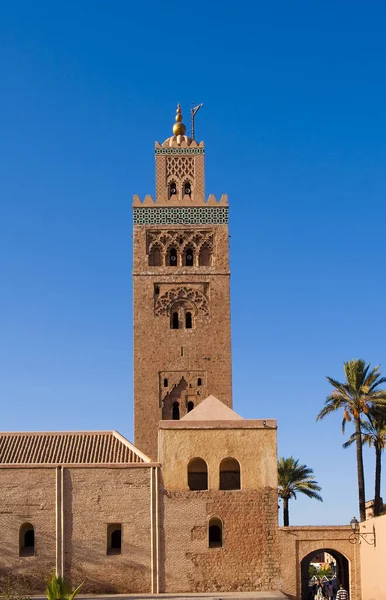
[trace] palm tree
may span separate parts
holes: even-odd
[[[334,389],[325,401],[325,405],[318,415],[317,420],[322,419],[327,415],[339,409],[343,408],[342,432],[344,432],[346,422],[354,420],[356,445],[358,486],[360,520],[365,521],[365,495],[361,429],[361,415],[369,413],[372,408],[386,403],[386,390],[377,389],[379,385],[386,382],[386,378],[382,377],[379,365],[370,370],[370,364],[366,365],[364,360],[356,359],[344,363],[344,369],[346,377],[346,382],[342,383],[330,377],[326,377]]]
[[[374,516],[378,516],[381,512],[381,456],[383,451],[386,447],[386,408],[383,406],[377,409],[373,408],[367,415],[367,420],[361,420],[361,429],[362,445],[366,444],[370,447],[374,447],[376,459],[375,474]],[[356,440],[356,435],[354,432],[350,437],[348,441],[343,444],[344,449],[348,447]]]
[[[54,575],[49,579],[46,590],[46,595],[48,600],[74,600],[75,596],[80,592],[83,583],[78,586],[73,592],[71,592],[64,579],[59,576]]]
[[[321,487],[312,478],[314,475],[313,470],[305,465],[299,465],[299,460],[296,460],[292,457],[287,458],[281,457],[278,462],[278,493],[283,502],[283,520],[284,526],[289,526],[289,500],[292,498],[296,499],[296,493],[302,493],[309,497],[322,501],[322,497],[317,492],[321,491]]]

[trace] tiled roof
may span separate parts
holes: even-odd
[[[149,458],[138,450],[127,440],[116,431],[91,431],[87,432],[66,432],[0,433],[0,465],[35,464],[108,464],[147,463],[151,462]]]

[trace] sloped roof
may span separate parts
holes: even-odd
[[[116,431],[90,431],[86,432],[32,432],[0,433],[0,465],[35,464],[109,464],[148,463],[152,462],[148,457],[135,448],[132,444]]]
[[[243,420],[243,418],[234,411],[228,407],[222,402],[212,395],[210,395],[191,411],[186,414],[180,421],[226,421]]]

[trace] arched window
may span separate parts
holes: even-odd
[[[208,490],[208,474],[207,463],[201,458],[193,458],[188,465],[188,483],[189,489],[193,491],[204,490]]]
[[[189,181],[187,181],[184,183],[183,190],[183,194],[191,196],[191,185]]]
[[[158,246],[154,246],[151,250],[149,256],[149,260],[148,262],[149,266],[161,266],[162,264],[162,260],[161,251],[159,247]]]
[[[194,402],[192,401],[188,401],[187,406],[187,412],[189,412],[193,410],[194,408]]]
[[[159,295],[160,291],[160,290],[159,286],[155,286],[154,290],[154,294],[157,295]]]
[[[172,180],[169,184],[168,188],[169,194],[169,199],[173,196],[177,194],[177,186],[175,182],[173,181]]]
[[[175,420],[179,420],[180,418],[180,414],[179,403],[177,402],[173,402],[172,407],[172,419]]]
[[[20,527],[19,536],[19,556],[34,556],[35,552],[35,537],[34,528],[31,523],[25,523]]]
[[[168,386],[168,379],[166,378],[164,378],[163,384],[166,389]]]
[[[192,313],[190,312],[186,312],[185,315],[185,328],[187,329],[191,329],[192,327]]]
[[[177,252],[176,248],[173,247],[169,249],[168,256],[168,265],[171,266],[177,266]]]
[[[205,245],[201,247],[199,254],[199,265],[202,266],[210,266],[211,262],[211,253],[209,247]]]
[[[109,524],[107,528],[107,554],[121,554],[122,548],[122,524]]]
[[[179,316],[177,311],[172,313],[171,324],[171,328],[174,329],[179,329]]]
[[[216,517],[212,517],[209,522],[208,529],[208,542],[209,548],[222,547],[223,541],[223,531],[222,523],[221,519]]]
[[[194,254],[193,249],[189,247],[190,248],[186,248],[184,252],[184,266],[194,266]]]
[[[220,464],[220,490],[240,490],[240,466],[239,462],[235,459],[229,457],[222,460]]]
[[[202,386],[202,380],[203,379],[199,378],[197,380],[197,386]]]

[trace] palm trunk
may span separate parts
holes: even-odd
[[[284,526],[289,526],[289,500],[286,498],[284,498],[283,501],[283,522]]]
[[[381,495],[381,449],[375,446],[376,459],[375,478],[375,485],[374,508],[374,516],[377,516],[381,514],[381,499],[380,501]]]
[[[359,507],[360,522],[364,522],[366,517],[365,512],[365,495],[364,472],[363,462],[362,445],[361,432],[360,421],[359,417],[355,419],[356,439],[357,466],[358,487]]]

